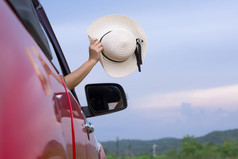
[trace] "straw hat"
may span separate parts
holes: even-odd
[[[104,49],[100,57],[100,61],[106,73],[112,77],[123,77],[127,76],[131,74],[138,69],[140,72],[141,70],[140,66],[145,57],[147,46],[146,36],[144,32],[140,26],[133,20],[125,16],[119,15],[109,15],[98,19],[88,28],[88,35],[90,39],[95,38],[99,39],[103,45]]]

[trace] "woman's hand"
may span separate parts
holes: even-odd
[[[94,38],[95,39],[90,40],[89,51],[89,61],[91,61],[96,64],[99,60],[100,59],[100,55],[103,50],[103,47],[101,43],[98,39]]]

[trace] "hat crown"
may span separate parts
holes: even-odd
[[[114,61],[122,62],[123,61],[127,60],[134,52],[136,48],[136,39],[134,35],[130,32],[129,31],[120,29],[121,30],[113,30],[103,37],[102,42],[104,49],[104,51],[103,52],[106,57]]]

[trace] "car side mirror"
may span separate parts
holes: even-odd
[[[88,107],[82,107],[86,117],[90,117],[95,116],[102,115],[119,111],[125,109],[127,106],[127,101],[125,93],[123,88],[119,84],[113,83],[105,83],[103,84],[89,84],[85,86],[85,91],[87,99]]]

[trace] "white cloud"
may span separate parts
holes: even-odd
[[[140,108],[141,109],[145,108],[160,109],[171,109],[180,107],[182,103],[187,102],[185,103],[189,103],[195,107],[201,107],[214,109],[221,108],[231,110],[237,109],[238,105],[238,100],[237,96],[238,92],[238,84],[234,85],[221,87],[207,89],[193,90],[176,92],[166,93],[162,93],[152,94],[148,96],[143,98],[136,104],[135,105],[136,109]]]

